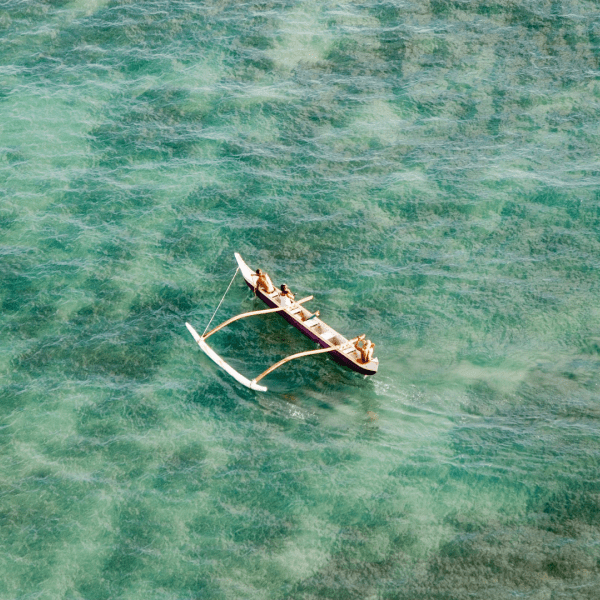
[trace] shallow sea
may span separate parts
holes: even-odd
[[[600,6],[593,0],[376,0],[357,2],[190,0],[3,0],[0,14],[0,599],[531,600],[594,600],[600,597]],[[312,294],[323,319],[348,337],[365,332],[377,345],[380,373],[365,379],[320,355],[290,363],[265,379],[268,393],[252,393],[219,370],[195,345],[184,324],[204,330],[235,271],[234,251],[302,296]],[[243,373],[253,376],[286,355],[314,347],[280,318],[271,314],[234,325],[213,337],[213,347]],[[215,320],[262,307],[237,275]]]

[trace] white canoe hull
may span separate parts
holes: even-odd
[[[330,348],[334,346],[342,345],[349,340],[315,316],[305,321],[300,312],[285,310],[279,313],[282,317],[307,337],[323,348]],[[369,363],[363,363],[360,359],[360,353],[355,347],[347,347],[342,351],[332,351],[329,355],[334,361],[356,372],[366,375],[373,375],[378,371],[379,362],[377,358],[373,358]],[[278,307],[283,305],[277,289],[273,294],[266,294],[264,290],[255,288],[257,277],[255,273],[244,261],[238,252],[234,254],[241,272],[247,284],[262,301],[269,307]]]

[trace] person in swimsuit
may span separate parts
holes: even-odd
[[[256,270],[257,279],[256,283],[256,287],[265,290],[268,294],[272,293],[275,289],[269,276],[269,275],[261,271],[261,268]]]
[[[364,335],[359,337],[355,344],[356,349],[360,351],[361,357],[361,363],[367,363],[371,361],[373,356],[375,346],[376,345],[369,340],[365,340]]]

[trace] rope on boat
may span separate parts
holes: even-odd
[[[231,286],[239,270],[239,266],[238,266],[223,296],[211,318],[206,327],[202,335],[202,337],[204,336],[214,318]]]

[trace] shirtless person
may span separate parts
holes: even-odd
[[[374,352],[375,344],[370,341],[371,340],[366,340],[365,346],[366,350],[366,357],[364,358],[364,362],[369,362],[372,360]]]
[[[265,290],[268,294],[272,293],[275,289],[270,278],[268,274],[262,272],[260,268],[256,270],[257,279],[256,284],[256,288],[260,288]]]
[[[360,352],[361,356],[361,360],[363,363],[367,363],[371,361],[374,352],[375,344],[369,340],[365,340],[364,335],[359,337],[355,344],[356,349]]]

